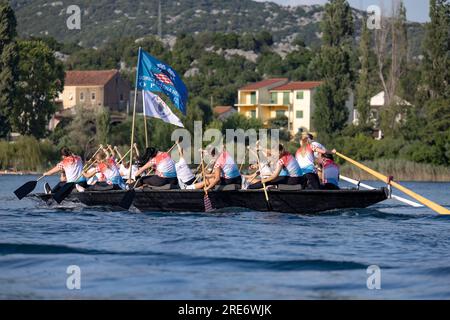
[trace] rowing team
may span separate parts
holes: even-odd
[[[269,149],[262,150],[257,143],[255,153],[263,155],[256,165],[249,166],[256,172],[250,175],[242,175],[235,161],[226,150],[219,152],[215,147],[207,151],[202,150],[202,164],[204,151],[211,157],[211,161],[207,165],[207,169],[211,166],[213,170],[196,177],[186,162],[181,146],[177,142],[179,161],[175,163],[168,152],[161,152],[154,148],[147,148],[143,156],[139,158],[139,152],[135,144],[133,147],[137,154],[134,164],[122,163],[124,158],[120,154],[116,148],[100,146],[94,157],[94,161],[85,167],[80,157],[71,153],[68,148],[61,148],[62,161],[43,175],[48,176],[61,173],[61,181],[52,189],[46,183],[46,193],[56,193],[66,182],[75,182],[79,191],[89,190],[98,191],[128,189],[130,185],[138,187],[147,185],[157,187],[168,185],[177,186],[183,189],[204,189],[208,191],[219,185],[229,185],[234,184],[241,185],[243,189],[261,189],[265,186],[290,185],[301,185],[303,189],[317,190],[322,189],[334,190],[339,189],[339,166],[334,162],[332,153],[327,151],[323,146],[314,141],[311,134],[303,133],[300,142],[300,146],[294,157],[280,144],[277,150]]]

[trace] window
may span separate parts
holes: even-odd
[[[250,96],[251,100],[251,104],[255,105],[256,103],[256,92],[252,92]]]
[[[287,113],[283,110],[276,110],[276,118],[284,117],[286,114]]]
[[[302,91],[297,91],[296,95],[296,99],[299,100],[303,100],[304,98],[304,92]]]
[[[256,110],[251,110],[250,113],[250,117],[252,118],[256,118]]]
[[[96,94],[97,93],[93,92],[91,94],[91,100],[96,100]]]
[[[299,110],[297,111],[296,112],[296,118],[298,119],[302,119],[303,117],[303,111]]]
[[[84,101],[84,92],[80,92],[80,100],[83,101]]]
[[[120,102],[123,102],[124,100],[124,96],[122,92],[120,95]]]
[[[273,104],[277,104],[278,100],[277,93],[273,92],[272,94],[271,92],[271,96],[270,103]]]
[[[284,105],[288,105],[290,102],[290,93],[288,92],[284,92],[283,95],[283,103]]]

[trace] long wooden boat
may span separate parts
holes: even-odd
[[[386,200],[388,196],[387,187],[374,190],[365,190],[347,189],[331,191],[323,190],[303,190],[297,191],[269,190],[269,196],[273,211],[282,213],[305,214],[316,213],[338,209],[365,208]],[[204,194],[202,190],[181,190],[136,190],[136,195],[133,204],[138,210],[148,212],[204,212]],[[268,211],[263,190],[231,190],[229,191],[210,191],[209,196],[214,209],[237,208],[242,208],[254,211]],[[88,191],[80,193],[75,191],[62,203],[69,202],[81,203],[87,206],[103,207],[114,210],[121,210],[118,206],[126,191]],[[32,196],[51,205],[53,201],[51,195],[43,194],[36,194]]]

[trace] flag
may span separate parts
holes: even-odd
[[[158,118],[166,122],[181,127],[185,127],[180,120],[171,110],[165,102],[157,95],[149,91],[143,91],[143,108],[144,116]]]
[[[167,95],[178,109],[186,116],[186,108],[188,96],[188,90],[178,74],[168,65],[158,60],[150,55],[144,50],[140,49],[139,51],[138,64],[137,68],[138,68],[136,81],[138,90],[157,92],[161,92]]]

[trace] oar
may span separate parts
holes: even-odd
[[[261,176],[261,182],[262,183],[266,201],[266,203],[268,211],[273,211],[272,205],[271,205],[267,190],[266,185],[264,181],[264,178]],[[255,151],[257,152],[254,152],[257,158],[257,161],[260,174],[262,175],[262,167],[261,167],[259,155],[258,150]],[[249,146],[248,149],[252,151]]]
[[[44,175],[34,181],[30,181],[26,183],[14,191],[14,193],[17,197],[20,200],[27,196],[30,193],[36,188],[37,182],[44,178],[45,177]]]
[[[100,146],[90,159],[89,159],[83,167],[83,171],[85,171],[88,166],[89,166],[91,161],[95,158],[97,154],[101,151],[102,147],[103,146]]]
[[[135,189],[137,185],[141,178],[139,178],[135,183],[133,186],[133,187],[126,191],[125,195],[124,196],[121,200],[119,204],[120,207],[126,210],[129,210],[134,200],[135,196]],[[168,153],[170,153],[178,143],[180,143],[182,141],[181,139],[171,147],[167,152]],[[131,169],[131,163],[130,165],[130,171]]]
[[[360,182],[351,178],[340,175],[340,179],[348,182],[357,186],[360,186],[366,189],[370,190],[374,190],[377,189],[371,186]],[[424,206],[420,204],[401,197],[395,195],[391,195],[392,198],[399,201],[417,208],[421,207],[425,207]]]
[[[210,199],[208,193],[207,189],[206,191],[207,185],[207,181],[205,173],[204,161],[203,156],[203,150],[201,150],[201,163],[203,180],[204,200],[204,204],[205,212],[210,212],[214,210]]]
[[[117,164],[121,164],[126,157],[128,156],[131,151],[131,149],[129,149],[125,155],[121,157],[121,158],[117,163]]]
[[[434,202],[419,195],[394,181],[390,181],[390,179],[384,175],[375,171],[356,161],[334,150],[334,153],[343,159],[349,162],[372,175],[378,179],[389,184],[408,195],[436,212],[443,215],[450,215],[450,210],[447,209]]]

